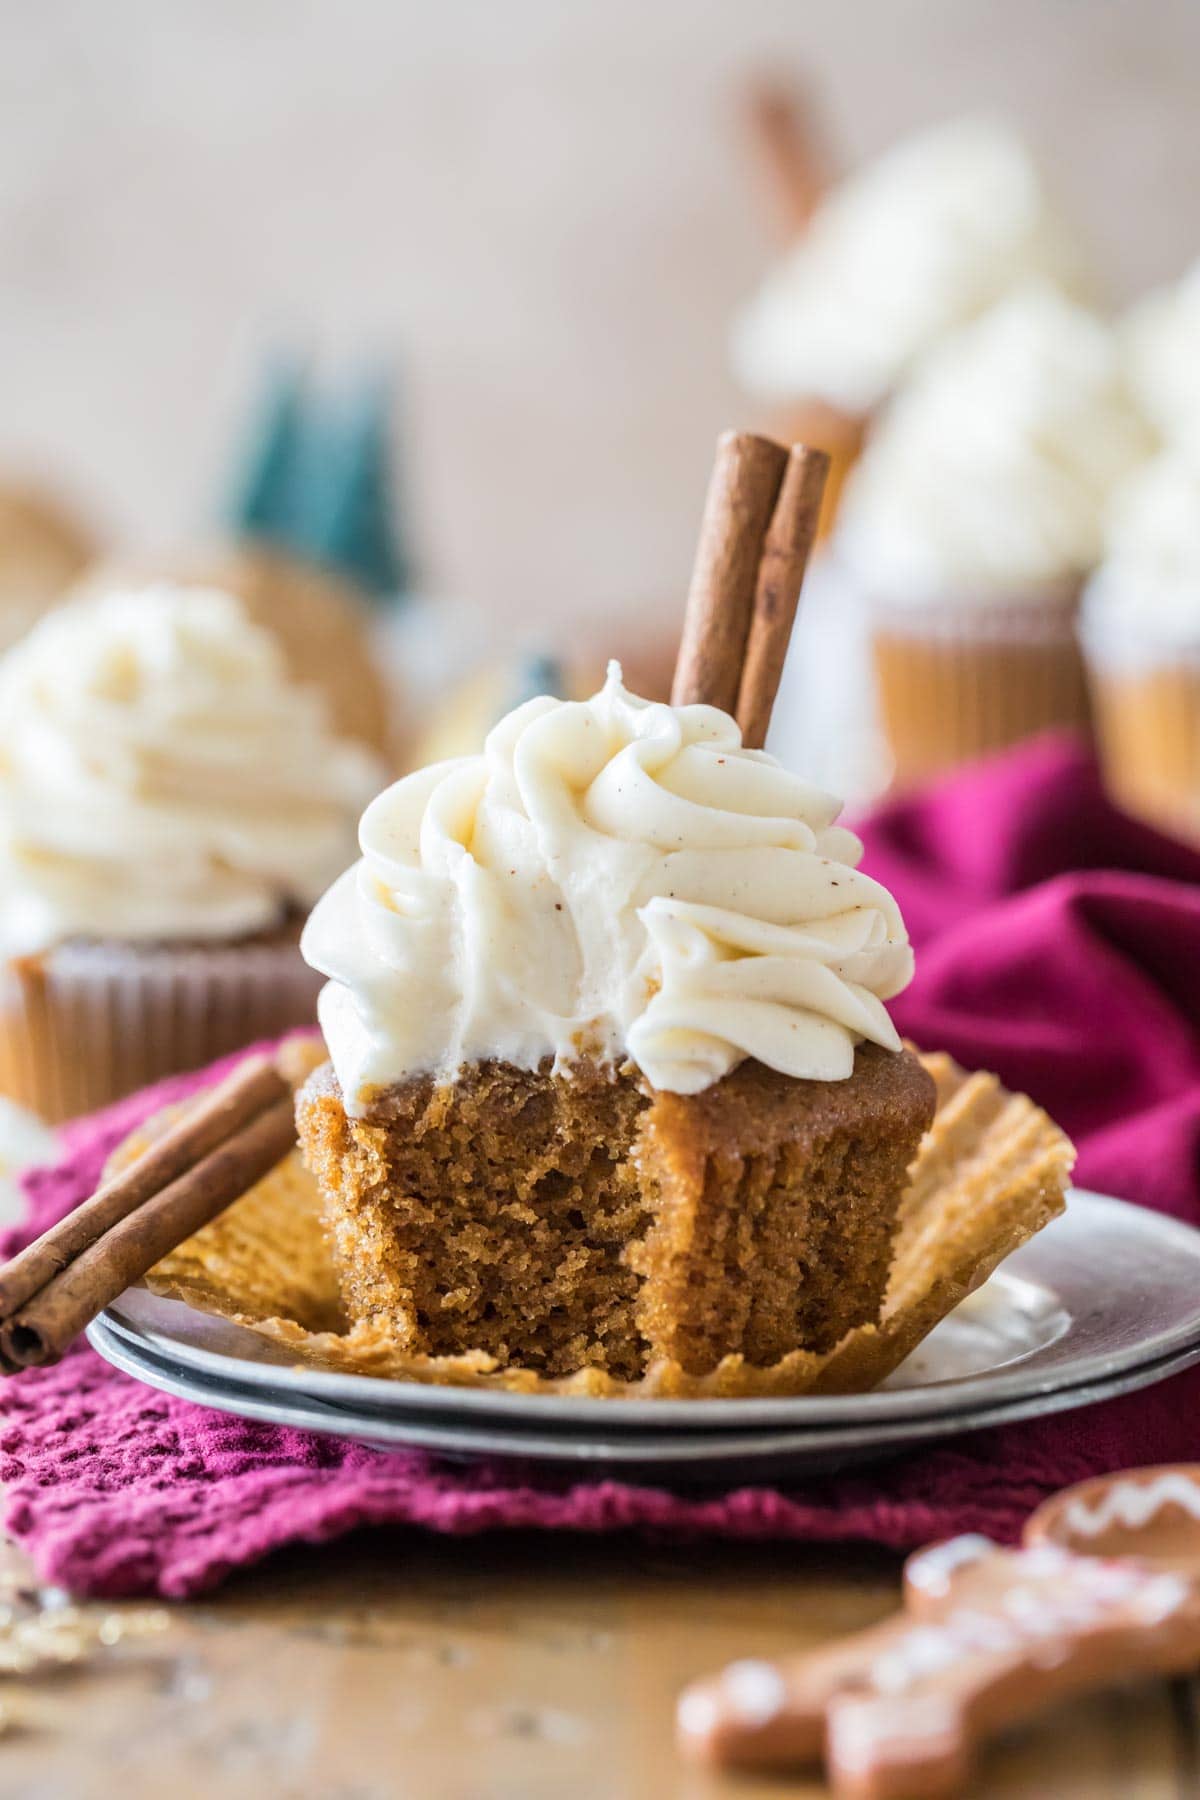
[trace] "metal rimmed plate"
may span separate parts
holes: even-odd
[[[162,1390],[241,1416],[297,1426],[386,1448],[422,1448],[450,1458],[513,1457],[584,1475],[604,1473],[684,1483],[773,1481],[878,1458],[968,1430],[1076,1407],[1148,1385],[1200,1360],[1200,1232],[1122,1202],[1076,1190],[1063,1216],[1017,1254],[928,1338],[884,1388],[859,1396],[757,1400],[615,1401],[448,1388],[299,1368],[254,1334],[187,1307],[132,1289],[89,1329],[92,1344],[115,1366]]]
[[[690,1485],[719,1483],[727,1487],[790,1479],[873,1461],[968,1431],[1087,1405],[1149,1385],[1200,1361],[1200,1343],[1171,1357],[1083,1386],[936,1417],[823,1427],[689,1431],[678,1428],[624,1435],[607,1432],[598,1420],[591,1432],[447,1418],[389,1416],[343,1404],[184,1371],[131,1342],[101,1320],[88,1331],[93,1346],[117,1367],[158,1389],[235,1415],[350,1439],[382,1450],[422,1449],[454,1461],[498,1458],[548,1466],[578,1477],[606,1476]]]
[[[1035,1410],[1051,1395],[1108,1383],[1153,1365],[1172,1366],[1200,1343],[1200,1232],[1124,1202],[1076,1190],[1064,1215],[1014,1255],[981,1289],[945,1320],[882,1388],[864,1395],[740,1400],[601,1400],[443,1387],[297,1367],[266,1341],[225,1321],[134,1288],[104,1313],[95,1333],[96,1348],[115,1361],[116,1353],[180,1381],[226,1384],[244,1395],[269,1394],[271,1406],[309,1404],[367,1421],[499,1431],[603,1439],[605,1444],[669,1432],[882,1430],[904,1421],[958,1419],[1012,1404]]]

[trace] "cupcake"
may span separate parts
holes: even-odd
[[[86,528],[54,498],[26,486],[0,483],[0,653],[21,638],[52,605],[56,604],[94,555],[94,544]]]
[[[485,1357],[548,1377],[591,1367],[628,1381],[665,1360],[696,1376],[731,1356],[770,1367],[797,1349],[830,1350],[850,1328],[879,1319],[907,1171],[934,1113],[933,1082],[898,1038],[883,1003],[908,983],[913,957],[893,898],[856,868],[862,846],[835,822],[839,806],[762,752],[743,749],[735,721],[711,705],[672,706],[635,699],[612,664],[605,687],[587,702],[531,699],[492,730],[483,753],[418,771],[379,795],[361,821],[362,858],[323,897],[304,931],[303,954],[328,978],[319,1013],[332,1060],[300,1092],[297,1117],[304,1156],[319,1181],[349,1321],[383,1325],[406,1352]]]
[[[91,594],[154,584],[164,590],[181,586],[217,589],[237,596],[252,620],[278,639],[291,680],[318,688],[324,696],[330,727],[341,736],[360,740],[391,763],[395,734],[391,697],[371,641],[371,617],[364,596],[347,582],[323,568],[270,546],[246,543],[154,564],[101,566],[92,573],[82,591]]]
[[[747,390],[781,411],[773,429],[787,440],[816,444],[830,452],[833,462],[826,500],[826,521],[832,521],[837,490],[858,455],[868,423],[921,359],[951,331],[980,314],[1015,286],[1042,276],[1071,289],[1079,285],[1080,256],[1046,193],[1039,170],[1021,140],[999,121],[969,117],[943,123],[896,146],[876,162],[836,185],[821,199],[788,255],[738,317],[731,340],[734,370]]]
[[[1113,332],[1050,287],[1037,285],[1009,297],[930,356],[889,409],[849,484],[833,550],[845,578],[867,605],[882,722],[899,784],[908,784],[1049,727],[1088,728],[1086,685],[1076,639],[1076,617],[1082,582],[1101,556],[1106,508],[1115,489],[1152,450],[1154,438],[1125,387]]]
[[[53,612],[0,662],[0,1091],[52,1121],[92,1108],[167,1073],[198,1065],[264,1034],[308,1022],[315,1012],[316,982],[298,952],[300,920],[353,848],[356,815],[381,775],[368,751],[333,734],[321,695],[289,680],[279,648],[232,595],[166,587],[76,601]]]
[[[1200,439],[1200,261],[1175,285],[1152,293],[1135,306],[1121,325],[1120,337],[1129,383],[1145,412],[1167,443]]]
[[[1120,804],[1169,830],[1200,841],[1200,435],[1188,446],[1166,451],[1135,476],[1113,503],[1105,560],[1085,591],[1082,631],[1094,703],[1099,747],[1109,787]]]

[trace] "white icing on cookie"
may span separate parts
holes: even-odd
[[[766,1724],[785,1708],[787,1689],[783,1677],[775,1666],[765,1661],[754,1659],[744,1659],[728,1665],[721,1679],[722,1693],[739,1722],[750,1724]]]
[[[919,1695],[889,1696],[861,1703],[855,1695],[850,1705],[833,1705],[827,1724],[827,1755],[829,1763],[842,1772],[857,1774],[875,1770],[881,1761],[903,1763],[906,1757],[926,1758],[940,1743],[952,1748],[958,1741],[962,1722],[958,1707],[947,1697],[934,1690]]]
[[[686,1736],[704,1738],[719,1724],[721,1714],[716,1699],[711,1693],[698,1689],[691,1689],[680,1698],[677,1708],[677,1722],[680,1732]]]
[[[903,1694],[972,1655],[1026,1656],[1041,1667],[1053,1666],[1065,1657],[1071,1638],[1102,1625],[1118,1607],[1130,1609],[1139,1624],[1151,1627],[1168,1619],[1188,1602],[1190,1590],[1183,1578],[1151,1572],[1136,1563],[1077,1556],[1053,1545],[1041,1545],[1013,1556],[1010,1567],[1017,1584],[954,1609],[936,1622],[916,1623],[873,1660],[868,1683],[877,1694]],[[976,1561],[976,1552],[964,1549],[959,1566]],[[938,1549],[952,1552],[962,1539]],[[940,1573],[949,1587],[945,1560]]]
[[[1170,1472],[1145,1483],[1131,1479],[1114,1482],[1097,1500],[1090,1502],[1081,1497],[1070,1502],[1063,1512],[1062,1523],[1073,1537],[1098,1537],[1118,1525],[1130,1531],[1143,1530],[1167,1505],[1175,1505],[1200,1523],[1200,1485],[1193,1478],[1178,1472]]]
[[[924,1594],[935,1598],[943,1596],[949,1591],[950,1580],[958,1570],[980,1560],[994,1551],[994,1544],[981,1534],[964,1534],[953,1539],[931,1547],[910,1558],[906,1566],[905,1577],[908,1584]]]

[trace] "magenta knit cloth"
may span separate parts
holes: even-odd
[[[1117,1402],[972,1436],[877,1468],[807,1482],[787,1491],[747,1487],[712,1497],[616,1483],[579,1483],[511,1465],[447,1466],[422,1453],[387,1453],[225,1416],[141,1387],[80,1347],[56,1368],[30,1372],[4,1385],[0,1475],[9,1485],[7,1523],[47,1578],[81,1593],[192,1595],[286,1542],[327,1540],[362,1524],[409,1524],[449,1533],[520,1527],[597,1532],[625,1528],[718,1536],[816,1540],[870,1539],[899,1549],[967,1529],[1011,1541],[1028,1511],[1056,1487],[1119,1466],[1200,1456],[1200,1369]],[[918,979],[895,1008],[902,1030],[1033,1093],[1078,1140],[1080,1182],[1200,1221],[1200,857],[1111,811],[1088,759],[1067,744],[1049,740],[996,760],[868,821],[866,867],[896,892],[918,947]],[[63,1163],[27,1179],[30,1220],[0,1248],[7,1254],[88,1195],[109,1149],[147,1112],[212,1077],[209,1072],[168,1082],[70,1128]]]

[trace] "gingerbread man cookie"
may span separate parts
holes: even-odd
[[[838,1800],[929,1800],[960,1792],[969,1778],[976,1748],[989,1737],[1062,1698],[1139,1675],[1170,1675],[1200,1664],[1200,1580],[1131,1558],[1107,1559],[1078,1555],[1050,1543],[1006,1551],[983,1537],[967,1536],[918,1552],[905,1566],[905,1610],[882,1624],[780,1664],[744,1660],[686,1690],[678,1706],[678,1733],[684,1754],[702,1762],[750,1767],[789,1766],[823,1759]]]

